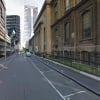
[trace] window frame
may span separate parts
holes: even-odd
[[[71,26],[70,22],[66,22],[64,25],[64,40],[65,44],[69,44],[71,39],[71,33],[70,26]],[[68,31],[66,30],[69,29]],[[69,33],[68,34],[68,32],[69,32]]]
[[[70,0],[65,0],[65,9],[66,11],[70,9]],[[68,4],[67,5],[67,3],[68,3]]]
[[[92,14],[91,10],[87,10],[81,14],[82,24],[82,40],[91,39],[92,37],[92,23],[93,25],[92,18]],[[90,31],[90,33],[87,33],[91,36],[86,36],[86,33],[84,33],[85,28],[84,25],[84,21],[83,23],[84,19],[84,18],[86,14],[89,14],[90,20],[89,19],[90,23],[90,27],[89,25]]]
[[[58,11],[55,11],[55,20],[59,19],[58,18]]]

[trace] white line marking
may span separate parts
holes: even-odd
[[[63,97],[67,98],[78,94],[79,94],[87,92],[85,91],[81,91],[77,92]]]
[[[56,92],[60,95],[63,100],[65,100],[64,96],[59,92],[49,79],[42,73],[41,74],[48,82]]]
[[[9,68],[5,66],[1,64],[0,63],[0,67],[4,69],[8,69]]]
[[[52,71],[54,70],[50,70],[48,71],[44,71],[44,73],[54,72]]]
[[[39,72],[43,74],[45,72],[43,72],[39,70]]]
[[[71,100],[72,99],[68,97],[67,100]]]
[[[64,72],[64,70],[61,70],[61,72]]]
[[[64,96],[60,93],[58,89],[56,89],[56,88],[48,78],[44,75],[42,71],[39,71],[41,70],[37,67],[36,66],[30,59],[29,60],[31,63],[36,69],[47,81],[50,85],[59,95],[63,100],[66,100]]]

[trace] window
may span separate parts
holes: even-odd
[[[57,0],[54,0],[54,3],[53,4],[55,8],[57,4]]]
[[[46,38],[45,27],[44,30],[44,43],[46,43]]]
[[[89,11],[88,11],[82,14],[82,39],[87,39],[91,38],[91,34],[92,24],[91,12]]]
[[[55,47],[57,50],[58,46],[58,37],[59,39],[58,32],[58,27],[56,27],[55,30],[55,36],[56,34],[55,41]]]
[[[70,39],[70,23],[66,23],[65,26],[65,43],[69,43]]]
[[[67,11],[70,7],[70,2],[69,1],[71,0],[66,0],[66,1],[65,5],[66,3],[65,7],[66,5],[66,9]]]

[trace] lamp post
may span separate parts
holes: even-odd
[[[4,52],[5,56],[5,62],[6,60],[7,51],[6,44],[6,32],[5,35],[5,47],[4,50],[5,48]]]
[[[15,30],[14,29],[12,33],[13,37],[14,39],[15,34]],[[15,48],[15,38],[13,42],[14,46],[14,50]]]

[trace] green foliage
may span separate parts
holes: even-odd
[[[72,62],[74,61],[69,61],[62,58],[58,58],[50,57],[52,58],[48,58],[54,61],[58,62],[65,65],[76,69],[82,71],[93,74],[98,75],[100,75],[100,67],[98,66],[93,65],[95,66],[92,65],[87,65],[80,62],[74,62],[76,61]]]

